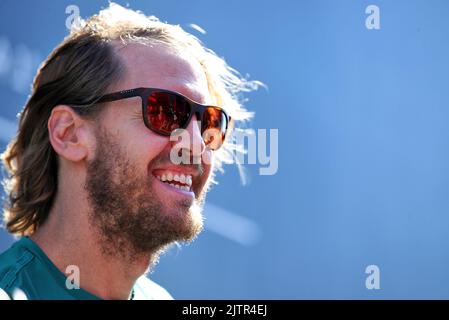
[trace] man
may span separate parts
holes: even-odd
[[[203,228],[201,207],[215,172],[232,146],[229,137],[232,120],[246,120],[250,115],[237,100],[236,93],[256,88],[258,83],[244,80],[220,58],[200,43],[198,39],[177,26],[167,24],[112,3],[107,9],[74,27],[70,34],[50,55],[40,68],[34,81],[32,93],[21,115],[17,136],[2,156],[10,175],[6,185],[9,198],[4,220],[9,232],[22,238],[0,256],[0,289],[11,298],[24,296],[28,299],[172,299],[168,292],[145,277],[145,273],[156,263],[161,253],[172,243],[192,241]]]

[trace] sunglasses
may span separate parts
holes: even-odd
[[[204,143],[210,149],[215,150],[219,149],[224,142],[231,119],[222,108],[214,106],[202,105],[188,98],[177,92],[162,89],[152,88],[136,88],[108,94],[95,101],[95,103],[99,103],[110,102],[135,97],[140,97],[142,101],[142,114],[144,123],[146,127],[154,132],[164,136],[170,136],[172,132],[178,129],[186,129],[195,114],[201,124],[200,128]]]

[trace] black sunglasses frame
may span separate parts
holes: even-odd
[[[212,108],[221,112],[222,112],[226,120],[226,126],[223,138],[223,142],[224,142],[231,120],[231,118],[223,109],[219,107],[200,104],[175,91],[156,88],[149,88],[141,87],[139,88],[129,89],[103,95],[102,97],[86,105],[94,105],[98,103],[103,103],[121,100],[133,97],[140,97],[142,102],[142,115],[145,126],[152,131],[164,136],[170,136],[171,134],[152,127],[148,120],[147,102],[149,97],[155,92],[165,93],[177,96],[185,100],[190,108],[190,114],[189,114],[185,124],[177,129],[186,129],[195,113],[198,119],[203,123],[203,116],[208,108]],[[76,105],[73,107],[80,107],[83,105]],[[203,134],[203,128],[201,128],[201,134]]]

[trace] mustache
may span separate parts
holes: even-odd
[[[190,164],[181,163],[179,164],[175,164],[171,161],[170,157],[170,153],[169,153],[158,156],[157,158],[153,159],[149,165],[150,168],[155,168],[174,165],[174,166],[178,166],[178,167],[187,169],[187,170],[196,172],[197,177],[198,176],[202,176],[203,175],[205,171],[204,166],[201,161],[192,161],[197,159],[193,159]],[[200,159],[201,157],[202,156],[197,157]]]

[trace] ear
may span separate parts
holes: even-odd
[[[83,160],[88,156],[92,139],[91,136],[87,121],[79,116],[73,109],[68,106],[62,105],[57,105],[52,111],[47,123],[50,143],[58,155],[70,161],[75,162]]]

